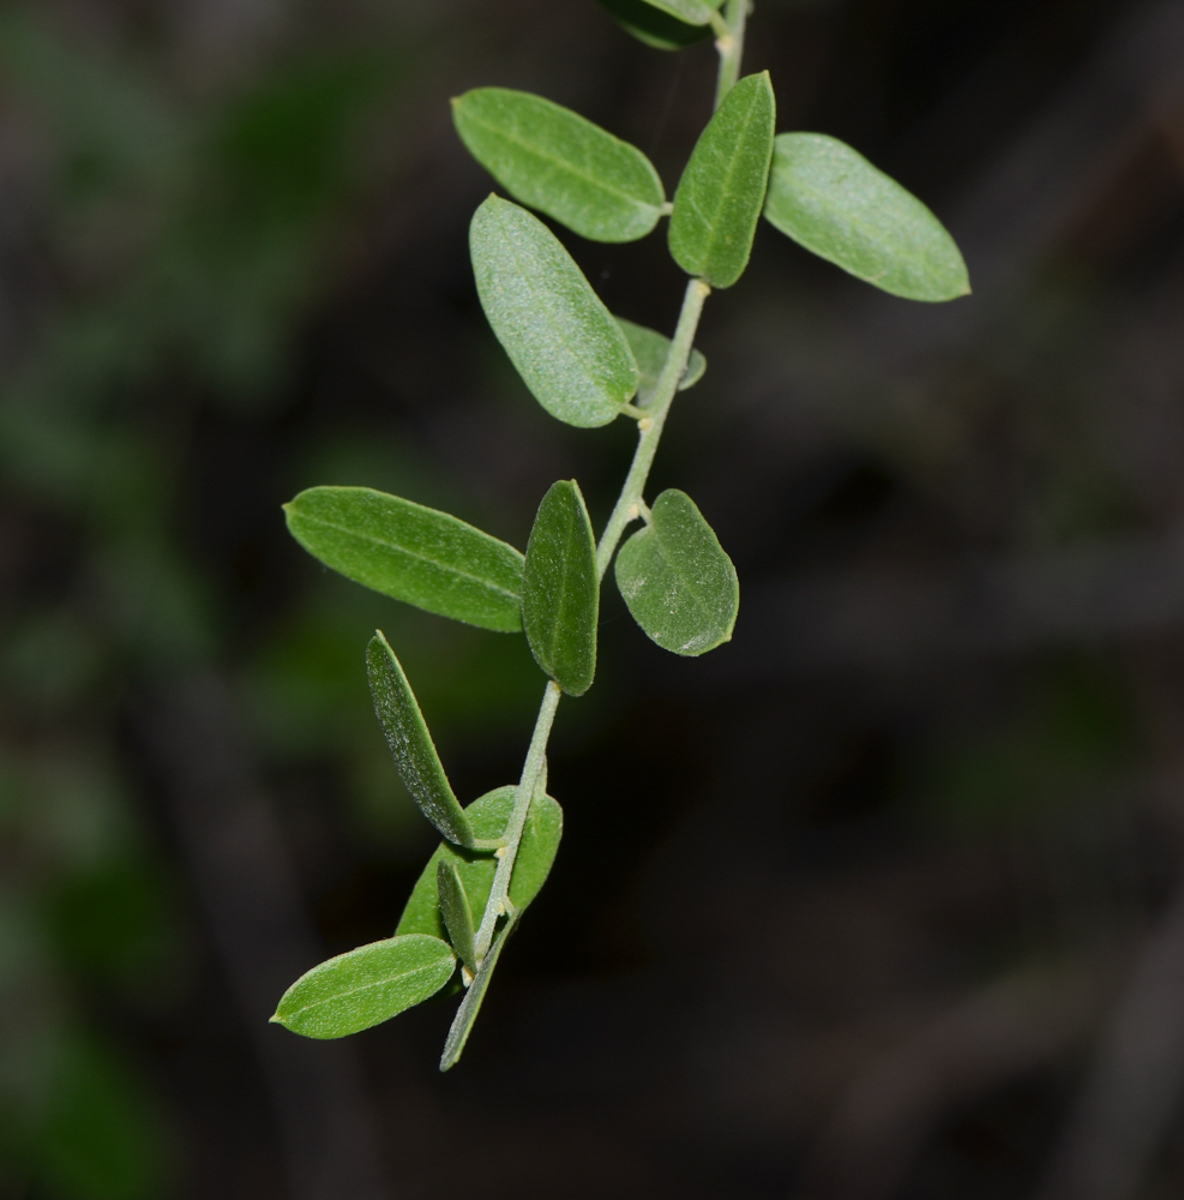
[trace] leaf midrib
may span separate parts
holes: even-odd
[[[786,173],[792,175],[794,191],[819,201],[824,210],[827,206],[828,196],[826,192],[793,175],[791,168],[787,168]],[[874,225],[857,215],[849,214],[846,218],[846,223],[855,229],[869,242],[878,247],[882,240],[876,236]],[[926,255],[916,250],[916,242],[912,242],[913,251],[899,256],[892,253],[884,254],[884,258],[901,260],[916,267],[924,275],[928,260]],[[951,240],[943,228],[934,239],[935,246],[939,242],[943,250],[948,250]],[[953,278],[958,276],[957,266],[952,260],[941,269]],[[869,277],[876,281],[892,274],[892,261],[883,271]],[[819,251],[811,245],[811,251],[836,261],[832,251]],[[925,209],[932,221],[940,225],[935,216]]]
[[[736,149],[729,159],[724,178],[724,186],[719,189],[719,202],[711,219],[708,223],[711,231],[706,262],[710,265],[714,259],[719,240],[720,231],[718,223],[722,214],[727,206],[730,185],[735,174],[737,164],[743,155],[745,143],[757,105],[758,97],[755,93],[749,103],[743,122],[742,130],[736,140]]]
[[[293,1011],[289,1020],[329,1005],[377,988],[412,979],[431,971],[443,965],[445,960],[442,955],[439,962],[426,964],[409,971],[381,980],[337,992],[327,998],[313,1002]]]
[[[478,584],[500,595],[520,602],[520,593],[511,592],[493,582],[442,561],[384,540],[371,534],[361,533],[349,526],[341,525],[321,517],[313,517],[306,514],[296,514],[301,519],[350,536],[377,546],[404,554],[409,557],[452,573],[464,579]]]
[[[581,170],[568,160],[557,158],[547,153],[515,134],[493,125],[474,115],[470,115],[469,119],[486,130],[526,150],[547,162],[564,170],[592,186],[633,205],[655,213],[660,211],[660,206],[638,198],[602,182],[595,177]],[[629,145],[618,139],[614,139],[622,145]]]

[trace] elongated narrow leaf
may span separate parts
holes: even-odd
[[[414,933],[368,944],[319,964],[296,981],[284,994],[271,1020],[300,1035],[320,1039],[338,1038],[370,1028],[429,998],[443,987],[455,969],[455,958],[448,944],[437,938]]]
[[[471,254],[479,297],[493,330],[533,395],[550,414],[570,425],[595,428],[611,422],[637,391],[638,371],[624,335],[567,251],[541,221],[515,204],[491,195],[476,211],[470,229]]]
[[[398,924],[397,934],[421,933],[440,938],[448,936],[441,914],[438,869],[440,862],[448,862],[455,868],[464,888],[476,923],[484,911],[491,889],[497,861],[494,857],[465,851],[447,843],[441,843],[419,877]],[[527,907],[540,891],[552,867],[562,835],[563,817],[561,806],[550,796],[540,793],[532,801],[511,878],[510,898],[518,911]],[[512,811],[517,788],[511,785],[491,791],[473,802],[464,810],[477,836],[489,840],[501,838]]]
[[[709,25],[690,24],[672,17],[643,0],[599,0],[603,7],[608,10],[624,29],[644,43],[657,49],[674,51],[705,39],[711,35],[712,31]]]
[[[546,213],[586,238],[611,243],[627,242],[646,236],[659,221],[666,194],[651,161],[639,150],[574,112],[536,95],[508,89],[487,87],[470,91],[452,101],[455,126],[469,151],[517,200]]]
[[[367,668],[374,706],[401,778],[422,812],[443,836],[461,846],[474,849],[480,844],[450,785],[415,697],[398,660],[381,631],[377,631],[367,648]]]
[[[579,696],[588,690],[595,676],[599,598],[595,537],[582,495],[575,481],[559,481],[551,486],[540,505],[529,539],[523,578],[523,619],[529,646],[539,666],[569,694]]]
[[[743,78],[730,92],[700,137],[676,191],[669,229],[669,244],[672,255],[683,269],[720,289],[734,284],[746,267],[765,196],[774,139],[775,101],[768,72]]]
[[[371,589],[426,610],[490,630],[509,633],[521,629],[520,594],[523,558],[519,551],[448,514],[364,487],[316,487],[302,492],[284,507],[289,531],[308,552],[334,570]]]
[[[479,1012],[491,978],[505,944],[515,927],[518,917],[515,913],[493,943],[480,966],[458,1009],[446,1040],[439,1067],[441,1072],[447,1071],[459,1061]]]
[[[628,340],[639,369],[639,385],[636,402],[642,408],[649,403],[667,357],[671,343],[670,339],[653,330],[618,317],[617,320]],[[692,349],[687,365],[679,385],[679,391],[690,388],[701,379],[706,370],[706,358],[696,349]]]
[[[792,133],[777,136],[764,215],[775,227],[812,252],[888,293],[919,301],[942,302],[967,294],[971,290],[966,265],[952,237],[924,204],[846,144],[824,134]]]
[[[730,639],[737,614],[739,597],[738,582],[733,564],[693,501],[683,492],[671,489],[660,494],[653,507],[650,523],[627,540],[619,552],[614,569],[619,589],[634,618],[649,637],[666,650],[685,656],[699,656]]]
[[[475,933],[473,917],[463,883],[454,863],[442,858],[437,865],[437,883],[441,916],[456,954],[471,972],[477,971],[475,945]]]

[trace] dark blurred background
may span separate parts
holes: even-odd
[[[701,335],[709,374],[679,401],[653,480],[693,494],[737,563],[744,596],[734,642],[697,662],[666,657],[638,631],[609,586],[597,688],[559,711],[550,776],[568,823],[556,870],[505,958],[461,1067],[443,1078],[435,1066],[455,1000],[437,1000],[345,1043],[307,1043],[265,1022],[284,986],[322,957],[389,934],[434,838],[400,787],[368,703],[362,652],[377,625],[402,654],[462,799],[516,779],[542,681],[521,640],[464,628],[389,603],[324,572],[286,537],[279,504],[312,483],[367,484],[450,510],[521,546],[545,487],[576,475],[602,523],[631,453],[631,427],[581,433],[553,423],[524,391],[482,319],[467,263],[466,222],[491,184],[452,135],[447,97],[483,83],[538,90],[640,145],[672,185],[710,109],[715,59],[709,42],[674,56],[643,48],[586,0],[8,0],[0,4],[0,1188],[2,1200],[398,1200],[457,1196],[829,1200],[1141,1200],[1184,1193],[1184,2],[1175,0],[757,0],[745,67],[772,70],[782,128],[843,137],[927,200],[965,248],[976,294],[946,307],[920,306],[874,293],[763,227],[747,277],[709,302]],[[682,289],[660,235],[628,247],[565,240],[615,312],[669,331]]]

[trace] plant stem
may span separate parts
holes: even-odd
[[[705,300],[711,289],[703,280],[691,279],[688,283],[676,331],[651,401],[645,409],[646,416],[638,423],[639,439],[633,461],[617,502],[606,526],[597,550],[597,569],[602,580],[627,525],[639,516],[644,490],[669,410],[685,370]]]
[[[499,853],[500,857],[489,896],[476,937],[475,954],[479,964],[489,951],[498,918],[505,913],[514,863],[531,803],[544,768],[547,743],[560,697],[562,693],[558,684],[550,679],[547,684],[515,797],[512,812],[504,832],[505,846]]]
[[[652,397],[638,423],[639,439],[626,480],[597,548],[597,575],[602,581],[626,527],[644,512],[644,491],[673,399],[685,371],[705,301],[712,288],[700,278],[689,280],[675,333]],[[478,965],[490,951],[499,918],[507,912],[514,864],[531,804],[545,768],[547,744],[562,691],[554,681],[548,681],[514,800],[490,894],[476,935],[475,952]],[[720,58],[716,109],[739,77],[750,0],[727,0],[723,14],[728,30],[716,40]],[[456,1046],[449,1065],[459,1056],[460,1046]]]
[[[602,580],[626,526],[640,516],[644,506],[643,493],[669,410],[685,370],[705,300],[711,289],[703,280],[691,279],[688,284],[676,332],[651,400],[639,425],[639,440],[626,481],[596,551],[598,577]],[[547,744],[562,690],[554,681],[548,681],[504,835],[505,839],[489,896],[475,940],[475,955],[479,965],[492,945],[498,919],[506,913],[513,868],[529,810],[544,769]]]
[[[477,968],[455,1017],[441,1061],[441,1070],[448,1070],[461,1056],[498,956],[519,915],[509,896],[516,858],[534,797],[545,787],[547,745],[562,692],[555,680],[548,680],[510,813],[489,896],[472,947]],[[598,579],[602,581],[627,526],[649,512],[643,496],[669,411],[685,371],[710,285],[694,277],[688,282],[675,333],[649,403],[642,407],[628,406],[629,415],[637,419],[639,436],[632,463],[595,553]],[[716,110],[739,77],[746,22],[751,0],[726,0],[722,16],[713,16],[720,62],[715,106]],[[509,916],[500,938],[496,938],[498,922],[504,916]]]
[[[751,0],[727,0],[724,19],[728,32],[717,39],[716,45],[720,58],[715,107],[718,108],[739,77],[741,62],[743,54],[746,22]]]

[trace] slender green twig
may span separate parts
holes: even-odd
[[[645,511],[643,495],[665,423],[689,358],[705,300],[712,290],[702,279],[689,280],[676,330],[653,395],[638,420],[639,439],[630,468],[596,551],[598,577],[603,578],[627,526]],[[546,747],[562,691],[554,681],[548,681],[504,835],[505,845],[499,852],[499,860],[490,894],[477,931],[475,949],[479,964],[491,950],[499,919],[508,912],[510,884],[517,853],[531,804],[545,765]],[[727,0],[724,18],[728,31],[716,40],[720,58],[719,85],[716,100],[716,108],[739,76],[749,0]]]
[[[744,45],[745,28],[751,0],[727,0],[723,20],[727,32],[718,32],[716,44],[720,60],[715,105],[717,109],[739,77]]]
[[[547,743],[562,691],[554,681],[548,681],[514,800],[514,805],[504,833],[505,846],[498,851],[499,859],[492,887],[475,940],[475,952],[479,964],[490,948],[498,919],[505,913],[514,863],[531,803],[544,768]]]
[[[645,416],[638,424],[639,439],[631,467],[597,549],[597,569],[602,580],[625,529],[640,514],[640,503],[670,408],[686,366],[705,300],[711,289],[703,280],[693,279],[688,282],[677,328]]]

